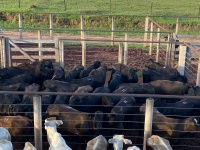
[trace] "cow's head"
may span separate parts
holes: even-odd
[[[108,121],[109,126],[114,127],[121,129],[123,129],[124,128],[123,123],[124,119],[124,115],[121,113],[112,113],[107,115],[108,119],[109,123]]]
[[[185,118],[184,127],[184,131],[188,132],[193,131],[200,131],[200,126],[199,122],[200,118],[196,117],[190,117],[186,119]]]
[[[101,111],[97,111],[96,110],[95,115],[93,119],[94,124],[94,128],[95,130],[100,129],[102,128],[103,116],[103,112]]]

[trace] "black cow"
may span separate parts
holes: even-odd
[[[104,109],[104,112],[110,113],[111,109],[121,100],[122,96],[103,96],[102,101],[102,105],[104,106],[103,111]],[[126,94],[133,94],[133,92],[134,92],[132,87],[127,85],[125,86],[120,86],[112,93],[115,94],[123,93]]]
[[[24,74],[24,71],[22,69],[15,67],[7,67],[9,68],[4,68],[0,69],[0,79],[9,79],[15,76],[22,74]]]
[[[112,92],[115,90],[116,90],[116,89],[119,85],[123,83],[123,77],[122,73],[118,72],[120,71],[115,71],[115,74],[114,72],[108,82],[108,87],[111,93]]]
[[[163,80],[158,80],[154,81],[151,81],[149,84],[155,88],[156,92],[156,94],[172,95],[181,95],[188,94],[188,92],[191,87],[188,83],[184,83],[179,81],[175,81]]]
[[[137,83],[138,81],[138,77],[136,73],[136,70],[132,69],[134,68],[131,68],[127,65],[119,63],[115,63],[117,64],[113,64],[112,67],[111,76],[116,72],[114,71],[118,71],[121,72],[123,76],[122,75],[123,79],[123,82],[126,83]]]
[[[106,80],[106,76],[107,68],[106,66],[100,66],[99,68],[95,69],[94,69],[90,72],[88,76],[91,77],[95,78],[94,79],[94,86],[93,87],[94,89],[98,87],[104,86]]]
[[[61,130],[66,133],[71,133],[77,135],[83,135],[92,132],[101,128],[102,128],[103,114],[102,112],[98,111],[95,113],[94,117],[91,118],[88,113],[82,112],[75,109],[66,105],[62,104],[63,105],[50,105],[47,110],[47,117],[56,117],[57,120],[62,120],[63,122],[63,124]]]
[[[158,110],[160,112],[164,115],[173,118],[185,118],[189,116],[200,116],[200,101],[198,100],[192,100],[184,99],[174,103],[166,103],[158,101],[155,101],[154,105]]]
[[[186,83],[187,83],[187,79],[186,77],[179,74],[175,75],[171,75],[167,74],[168,73],[163,74],[160,72],[156,70],[150,69],[146,70],[143,70],[143,83],[148,83],[152,81],[159,80],[165,80],[176,81],[180,81]]]
[[[147,63],[144,65],[149,69],[145,71],[144,69],[143,74],[143,82],[146,83],[151,82],[149,81],[159,80],[163,80],[180,81],[186,83],[187,83],[187,78],[184,76],[180,75],[180,74],[177,69],[173,68],[169,66],[166,66],[160,63],[156,62],[152,59],[149,59]]]
[[[17,66],[17,68],[19,68],[23,70],[27,73],[33,76],[35,80],[35,83],[41,85],[42,85],[42,84],[45,80],[52,79],[54,71],[53,66],[53,65],[52,61],[48,60],[43,60],[41,61],[29,63],[24,63]]]
[[[4,86],[0,86],[0,91],[25,91],[25,88],[31,84],[27,83],[15,83],[17,84],[12,84]]]
[[[58,67],[54,67],[54,71],[53,76],[51,80],[64,80],[65,78],[65,73],[64,69],[60,66],[56,66]]]
[[[81,78],[87,77],[92,70],[95,69],[99,68],[101,66],[101,62],[97,60],[95,61],[94,62],[91,66],[86,67],[85,69],[81,71],[80,75],[80,79]]]
[[[155,88],[148,83],[123,83],[119,85],[122,86],[129,86],[133,88],[133,94],[154,94],[156,93]],[[146,100],[146,98],[142,97],[135,97],[136,102],[139,103],[144,103]]]
[[[14,115],[20,115],[20,114],[30,118],[33,118],[33,97],[36,95],[28,94],[24,94],[23,97],[22,102],[14,105],[11,105],[11,108]],[[39,91],[40,87],[40,85],[34,83],[34,84],[31,85],[25,88],[25,92],[35,92]]]
[[[89,95],[78,99],[72,100],[72,98],[70,98],[69,104],[70,106],[75,108],[80,111],[91,113],[93,113],[98,110],[102,110],[103,109],[101,104],[102,102],[102,97],[104,97],[100,95],[96,96]],[[106,87],[100,87],[96,88],[93,92],[94,93],[108,93],[110,92],[108,88]]]
[[[78,89],[79,85],[75,84],[72,84],[67,82],[56,80],[45,80],[43,83],[43,89],[46,89],[47,88],[55,92],[60,91],[61,91],[60,89],[62,88],[63,91],[65,88],[65,91],[72,92],[76,91]]]
[[[54,104],[68,104],[69,102],[70,95],[56,95],[56,97],[53,103]],[[59,88],[59,86],[56,90],[56,92],[68,92],[66,88],[62,87]]]
[[[50,94],[43,94],[42,96],[41,94],[41,99],[42,109],[42,113],[45,113],[47,109],[47,108],[49,105],[54,103],[55,96]],[[43,89],[43,92],[53,92],[49,89],[47,87],[44,91]]]
[[[0,94],[0,101],[1,99],[0,104],[0,113],[2,116],[5,115],[12,115],[10,108],[11,108],[10,105],[15,104],[17,104],[21,102],[22,101],[19,95],[15,94]]]
[[[80,74],[83,69],[84,71],[84,66],[80,64],[76,65],[75,65],[73,69],[68,72],[65,77],[67,79],[76,79],[80,78]]]
[[[35,82],[35,81],[34,77],[29,74],[25,73],[23,74],[21,74],[13,77],[9,79],[1,79],[0,82],[0,86],[4,86],[13,84],[22,83],[27,83],[31,84]]]
[[[180,136],[186,133],[195,131],[199,132],[200,130],[199,122],[199,118],[193,117],[189,117],[185,119],[179,119],[171,118],[167,117],[161,113],[155,108],[153,110],[153,122],[152,126],[153,130],[156,130],[159,132],[156,134],[160,136],[163,132],[162,138],[163,137],[180,138]],[[144,105],[140,107],[140,112],[143,114],[145,114],[145,103]],[[158,131],[159,129],[160,131]]]
[[[109,121],[109,125],[113,127],[116,127],[122,129],[124,128],[123,123],[125,115],[132,114],[133,114],[134,110],[134,108],[133,107],[136,102],[136,101],[134,97],[122,97],[120,101],[115,105],[111,111],[111,114],[108,115]]]
[[[93,88],[89,85],[85,85],[87,86],[81,86],[74,92],[77,93],[89,93],[93,91]],[[82,99],[83,98],[87,96],[81,95],[72,95],[69,99],[69,104],[73,104],[71,103],[75,104],[81,101]],[[74,109],[77,109],[76,106],[77,105],[72,106],[76,108]]]
[[[200,86],[196,86],[192,88],[194,89],[194,95],[196,96],[200,96]]]

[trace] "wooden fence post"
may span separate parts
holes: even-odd
[[[179,20],[180,20],[178,16],[176,23],[176,31],[175,32],[177,36],[179,29],[179,24],[180,24]]]
[[[170,66],[173,67],[174,67],[175,54],[176,50],[175,49],[175,45],[176,39],[174,37],[176,36],[171,37],[171,38],[170,42],[171,40],[170,49]]]
[[[60,58],[59,51],[59,42],[58,38],[53,39],[55,40],[55,47],[56,51],[55,49],[56,62],[59,62]]]
[[[5,51],[6,47],[5,42],[5,38],[1,38],[1,68],[5,68],[6,67],[5,60],[6,62],[5,58],[6,60],[5,56],[5,53],[6,49]]]
[[[111,46],[114,46],[114,29],[115,31],[114,26],[114,17],[112,15],[112,21],[111,34]]]
[[[186,74],[185,73],[185,66],[186,58],[187,46],[183,45],[180,45],[179,55],[178,68],[178,72],[182,75]]]
[[[23,36],[22,35],[22,25],[23,27],[22,22],[22,13],[19,13],[19,37],[21,40]]]
[[[83,16],[80,16],[81,24],[81,28],[80,26],[81,30],[81,39],[84,39],[83,35],[84,37],[84,20]],[[81,43],[83,42],[82,40]]]
[[[151,28],[150,33],[151,31],[150,36],[150,40],[149,53],[150,57],[152,55],[153,43],[153,22],[151,22]]]
[[[159,62],[159,57],[160,43],[160,28],[157,28],[157,43],[158,41],[157,45],[156,58],[156,62]]]
[[[64,68],[64,42],[63,41],[59,41],[59,48],[60,62],[60,66]]]
[[[82,39],[81,37],[82,43],[82,64],[85,68],[86,66],[86,33],[84,30],[82,33]]]
[[[146,147],[147,139],[151,136],[152,132],[152,127],[153,117],[153,113],[154,99],[150,98],[147,98],[146,102],[145,117],[144,133],[143,149],[144,150],[146,150]]]
[[[39,54],[39,58],[40,56],[39,61],[43,60],[41,58],[43,54],[41,47],[42,48],[41,38],[42,40],[42,33],[39,29],[38,34],[38,42]]]
[[[149,19],[148,15],[145,19],[145,27],[144,40],[145,44],[144,42],[144,47],[148,46],[147,45],[146,40],[147,42],[148,33]]]
[[[166,53],[165,64],[165,66],[169,65],[169,60],[170,46],[170,34],[168,34],[168,40]]]
[[[123,43],[120,42],[119,45],[118,58],[118,63],[123,63]]]
[[[41,103],[41,96],[33,96],[33,107],[34,111],[33,109],[34,113],[34,136],[35,146],[37,150],[42,150],[42,118]]]
[[[125,37],[124,48],[124,64],[127,65],[128,61],[128,41],[127,43],[128,39],[128,35],[129,34],[125,33]]]
[[[6,67],[11,67],[12,66],[11,55],[11,48],[9,42],[9,38],[5,38],[5,48],[6,46],[5,53],[5,59]]]
[[[197,73],[196,86],[200,86],[200,56],[198,59],[198,68]]]
[[[51,13],[49,17],[50,29],[50,39],[53,39],[53,17]]]

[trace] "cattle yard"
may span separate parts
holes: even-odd
[[[50,101],[54,101],[56,96],[60,96],[63,99],[69,99],[73,96],[77,97],[81,100],[90,96],[97,99],[101,98],[118,97],[123,103],[124,99],[130,104],[123,106],[120,102],[113,105],[109,105],[106,103],[91,105],[84,104],[79,106],[76,104],[74,108],[79,108],[79,110],[88,110],[85,114],[89,115],[89,119],[84,121],[88,121],[95,116],[95,112],[88,111],[93,108],[98,108],[103,111],[104,116],[101,128],[96,128],[89,126],[81,126],[81,124],[76,124],[68,129],[65,122],[78,122],[74,119],[76,112],[72,118],[59,117],[55,118],[64,122],[58,126],[58,131],[65,140],[68,146],[75,150],[81,150],[85,149],[88,141],[102,134],[108,142],[115,134],[122,135],[133,142],[123,146],[123,150],[131,146],[136,146],[143,150],[151,148],[146,146],[146,142],[151,135],[158,135],[169,140],[171,147],[175,150],[193,149],[198,150],[200,146],[199,141],[200,136],[199,119],[199,112],[200,106],[198,101],[200,98],[199,94],[194,95],[194,89],[190,87],[191,95],[185,94],[175,95],[166,94],[138,93],[128,92],[128,87],[123,87],[122,91],[108,93],[104,92],[88,92],[60,91],[37,91],[32,90],[24,92],[20,91],[4,90],[9,88],[2,87],[0,92],[2,95],[11,94],[19,95],[21,99],[30,96],[33,100],[32,104],[23,103],[18,105],[32,108],[20,113],[24,114],[28,113],[31,117],[29,117],[33,124],[20,127],[23,131],[18,133],[17,137],[14,137],[12,142],[15,149],[23,149],[25,142],[29,141],[39,150],[48,149],[49,145],[46,132],[44,127],[44,123],[47,118],[45,109],[50,103]],[[104,87],[108,87],[111,76],[110,70],[112,70],[114,64],[119,63],[126,65],[141,72],[145,69],[149,59],[152,58],[163,65],[172,67],[177,69],[180,75],[185,75],[194,88],[200,86],[200,55],[198,42],[190,41],[185,42],[180,35],[168,33],[167,42],[159,36],[160,29],[166,31],[150,18],[146,18],[146,23],[144,35],[144,39],[130,38],[126,32],[124,37],[116,38],[111,38],[87,36],[83,26],[81,26],[80,36],[61,37],[52,34],[52,30],[50,30],[50,34],[47,38],[38,31],[38,34],[30,33],[30,39],[25,38],[26,33],[19,30],[18,37],[12,38],[10,31],[4,31],[0,44],[1,54],[1,67],[6,68],[29,62],[48,60],[52,61],[55,67],[59,66],[70,72],[76,64],[81,64],[85,67],[91,66],[95,60],[100,61],[102,66],[107,66],[107,78]],[[10,119],[5,115],[13,109],[12,107],[6,108],[11,104],[5,104],[2,107],[2,122]],[[141,44],[149,48],[146,51],[136,48],[131,47],[131,44]],[[138,85],[144,85],[142,76],[138,75],[139,78]],[[166,102],[172,102],[177,105],[166,106]],[[107,149],[112,150],[114,145],[109,143]],[[9,131],[17,129],[15,126],[11,126]],[[46,97],[49,103],[42,103]],[[123,112],[118,112],[118,108],[123,109]],[[31,129],[26,132],[22,133],[26,129]],[[48,100],[49,96],[54,100]],[[32,136],[27,138],[27,134]],[[59,81],[57,84],[61,86]],[[26,137],[25,141],[22,137]],[[155,28],[159,30],[155,31]]]

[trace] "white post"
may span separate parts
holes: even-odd
[[[35,146],[37,150],[42,150],[42,118],[41,113],[42,115],[41,108],[41,97],[39,96],[34,96],[33,99],[34,115],[34,134]]]
[[[198,68],[197,73],[196,86],[200,86],[200,57],[197,59],[199,59],[198,62]]]
[[[86,66],[86,32],[82,32],[82,39],[81,37],[82,43],[82,64],[85,68]]]
[[[84,28],[84,20],[83,16],[80,17],[81,21],[81,28],[80,26],[81,30],[81,39],[84,39],[84,36],[83,38],[84,34],[84,30],[83,32]],[[81,43],[83,42],[82,40]]]
[[[118,63],[123,63],[123,43],[119,43],[119,47],[118,56]]]
[[[60,66],[64,68],[64,42],[63,41],[59,41],[59,47],[60,61]]]
[[[160,28],[157,28],[157,33],[158,31],[157,36],[157,43],[158,41],[157,45],[156,58],[156,62],[159,62],[159,57],[160,43]]]
[[[50,39],[53,39],[53,17],[51,13],[50,15],[50,20],[49,18],[50,23],[49,21],[50,25]]]
[[[176,25],[176,31],[175,32],[177,36],[179,29],[179,18],[177,18]]]
[[[39,29],[38,34],[38,41],[39,55],[39,61],[40,61],[43,59],[41,58],[43,54],[41,47],[42,49],[42,45],[41,41],[42,37],[42,33]]]
[[[168,34],[168,40],[166,53],[165,66],[169,65],[169,60],[170,46],[170,42],[169,44],[170,40],[170,34]]]
[[[150,40],[149,53],[150,57],[152,55],[153,43],[153,22],[151,22],[151,28],[150,33],[151,31],[150,36]]]
[[[21,40],[22,38],[22,13],[19,13],[19,36]]]
[[[148,46],[147,45],[146,40],[147,42],[148,33],[149,19],[149,17],[146,17],[145,20],[145,27],[144,40],[145,44],[144,42],[144,47]]]
[[[150,98],[147,98],[146,101],[145,117],[144,133],[143,149],[143,150],[147,150],[146,149],[147,140],[150,136],[151,138],[152,130],[153,114],[154,99]]]
[[[128,39],[128,35],[129,34],[125,33],[125,37],[124,48],[124,64],[127,65],[128,61],[128,41],[127,43]]]
[[[180,46],[179,54],[178,67],[178,72],[182,75],[186,74],[185,73],[185,68],[186,58],[187,46],[181,45]]]
[[[114,46],[114,17],[112,15],[112,27],[111,32],[112,30],[111,35],[111,46]]]

